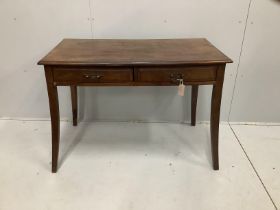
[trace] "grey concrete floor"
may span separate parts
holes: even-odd
[[[58,173],[54,174],[50,173],[51,147],[50,121],[0,120],[0,210],[44,210],[51,209],[84,210],[93,209],[104,210],[181,210],[186,209],[197,210],[250,210],[272,210],[280,207],[280,126],[261,126],[233,125],[221,124],[220,129],[220,171],[213,171],[211,165],[209,125],[205,124],[198,124],[195,128],[185,124],[159,123],[125,123],[109,122],[81,123],[76,127],[72,127],[71,122],[61,122],[61,143],[59,167]]]

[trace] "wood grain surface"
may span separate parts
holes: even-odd
[[[47,55],[41,60],[40,60],[38,64],[43,65],[77,65],[114,66],[123,66],[132,65],[136,66],[151,65],[203,64],[207,64],[211,63],[215,64],[224,63],[230,63],[233,61],[216,48],[208,41],[202,38],[198,38],[196,39],[156,39],[138,40],[94,39],[65,39],[60,43]]]

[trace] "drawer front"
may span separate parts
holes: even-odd
[[[137,80],[140,82],[162,82],[174,84],[180,82],[177,80],[182,79],[186,82],[208,82],[215,81],[216,79],[216,73],[217,67],[215,66],[195,66],[191,67],[147,67],[139,68],[137,71]]]
[[[53,71],[54,81],[57,82],[67,82],[88,83],[114,83],[129,82],[133,81],[133,69],[129,68],[55,68]]]

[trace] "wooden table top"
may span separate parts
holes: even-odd
[[[41,65],[66,65],[99,66],[127,66],[131,65],[135,66],[156,65],[177,65],[186,64],[190,65],[205,64],[215,64],[230,63],[233,61],[225,55],[205,39],[199,38],[195,39],[148,39],[144,40],[106,39],[65,39],[58,44],[51,52],[37,63]]]

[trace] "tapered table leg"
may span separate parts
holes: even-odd
[[[52,78],[52,73],[50,67],[45,67],[45,72],[47,83],[47,87],[49,99],[50,113],[51,119],[52,139],[52,172],[55,173],[57,172],[58,158],[59,152],[59,148],[60,128],[60,124],[59,105],[57,89],[57,88],[54,84]]]
[[[224,76],[224,72],[225,66],[221,66],[217,71],[217,75],[216,84],[213,85],[212,95],[211,108],[210,133],[211,131],[211,144],[212,152],[213,168],[215,170],[219,170],[219,130],[220,112],[221,100],[222,96],[222,92]]]
[[[72,109],[73,121],[73,126],[77,126],[77,117],[78,113],[77,112],[78,108],[77,97],[77,86],[70,86],[71,92]]]
[[[191,125],[194,126],[196,125],[196,113],[197,105],[198,89],[198,85],[192,85],[191,106]]]

